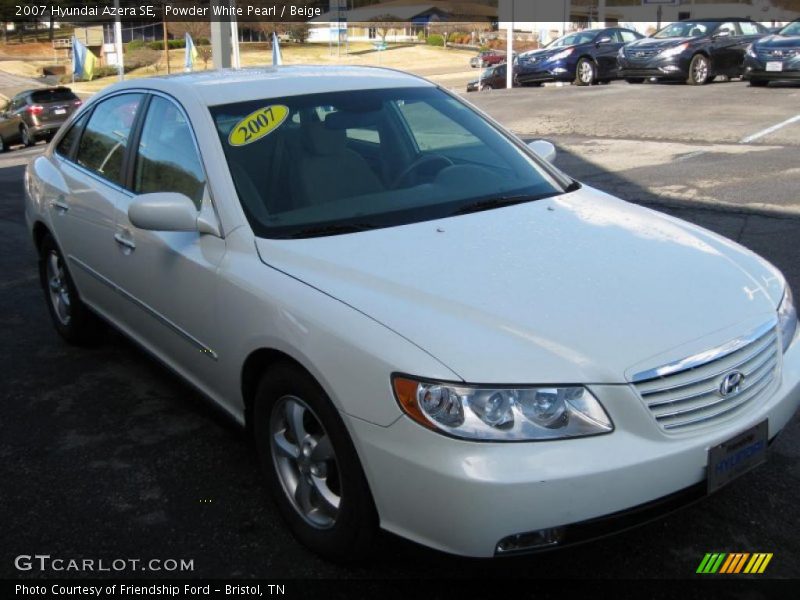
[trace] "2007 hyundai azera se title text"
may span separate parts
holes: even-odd
[[[793,298],[781,272],[753,253],[714,233],[581,185],[550,164],[556,150],[545,141],[526,145],[472,106],[424,79],[386,69],[297,67],[190,74],[115,84],[83,105],[26,172],[26,218],[39,255],[42,286],[55,327],[70,343],[92,340],[98,315],[124,332],[234,416],[251,431],[277,506],[298,540],[331,559],[363,556],[379,527],[446,552],[482,557],[568,545],[650,518],[714,490],[765,459],[767,445],[785,426],[800,403],[800,349]]]

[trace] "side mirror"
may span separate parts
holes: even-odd
[[[599,47],[599,45],[608,44],[612,42],[612,41],[611,37],[605,37],[598,39],[596,43]]]
[[[537,155],[548,162],[554,163],[557,153],[555,146],[550,142],[543,140],[538,140],[528,143],[528,147]]]
[[[146,230],[159,231],[197,231],[198,210],[193,202],[185,194],[170,192],[159,192],[138,195],[128,207],[128,218],[135,227]]]
[[[716,38],[727,37],[731,35],[731,32],[728,30],[723,30],[716,33],[715,33],[713,37]]]

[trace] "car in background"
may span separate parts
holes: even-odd
[[[630,83],[640,83],[651,78],[662,80],[683,80],[692,85],[703,85],[713,80],[716,76],[741,77],[744,73],[744,57],[748,46],[768,33],[766,27],[749,19],[737,18],[736,19],[696,20],[679,21],[665,27],[650,37],[636,41],[620,49],[618,59],[620,76]]]
[[[17,143],[27,146],[31,146],[41,139],[49,140],[61,126],[83,102],[68,87],[51,87],[24,91],[14,96],[0,113],[0,152],[4,151],[10,146]]]
[[[486,91],[496,89],[505,89],[507,86],[507,62],[501,64],[489,67],[482,71],[478,79],[473,80],[468,83],[466,89],[467,92],[480,91]],[[516,77],[513,84],[517,86]]]
[[[481,68],[502,63],[506,61],[506,57],[505,53],[501,53],[493,50],[489,50],[485,51],[482,51],[470,60],[470,66],[473,68]]]
[[[751,86],[766,86],[771,81],[800,81],[800,18],[784,27],[776,34],[761,38],[749,46],[746,52],[744,78],[749,81]]]
[[[617,77],[617,53],[622,46],[645,37],[633,30],[617,27],[593,29],[568,34],[554,41],[544,48],[521,54],[517,59],[517,78],[520,85],[540,85],[544,82],[551,81],[573,82],[579,85],[592,85],[598,83],[605,83]]]

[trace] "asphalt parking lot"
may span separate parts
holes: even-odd
[[[42,150],[38,147],[0,156],[0,316],[4,340],[0,350],[4,411],[0,424],[0,471],[2,477],[0,578],[41,577],[39,572],[18,573],[13,564],[15,555],[36,553],[75,558],[193,558],[192,577],[341,578],[463,578],[468,577],[691,578],[705,552],[774,552],[766,577],[800,578],[800,509],[796,501],[800,483],[800,421],[797,416],[770,449],[768,463],[700,503],[638,529],[572,549],[496,561],[468,560],[439,554],[386,534],[370,564],[344,568],[320,561],[292,540],[269,501],[252,453],[241,432],[209,404],[121,336],[110,331],[98,348],[78,349],[66,346],[51,327],[35,271],[35,257],[23,220],[22,163]],[[749,88],[742,82],[703,86],[615,84],[590,88],[559,87],[470,94],[468,98],[527,140],[543,136],[559,146],[558,166],[587,184],[708,227],[757,251],[781,268],[794,289],[800,292],[800,169],[797,162],[800,134],[800,87]],[[132,572],[129,577],[161,575]]]

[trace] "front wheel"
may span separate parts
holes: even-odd
[[[597,70],[595,64],[590,59],[582,58],[577,64],[575,81],[576,85],[585,86],[593,85],[595,83],[597,76]]]
[[[312,550],[331,561],[352,561],[367,556],[378,527],[377,514],[368,485],[352,442],[338,412],[317,382],[299,366],[288,362],[274,365],[265,374],[258,388],[254,408],[254,430],[257,452],[273,498],[282,516],[297,539]]]
[[[756,79],[750,79],[749,82],[749,86],[752,87],[764,87],[768,85],[768,80]]]
[[[689,75],[687,81],[688,84],[693,85],[704,85],[710,81],[710,62],[708,58],[701,54],[697,54],[692,59],[689,69]]]

